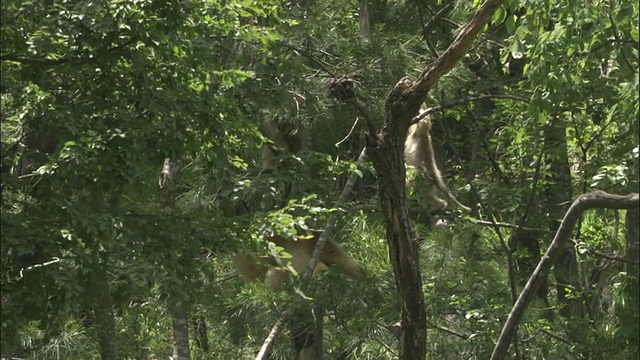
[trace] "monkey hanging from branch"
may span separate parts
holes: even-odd
[[[308,238],[300,238],[292,239],[275,235],[265,237],[265,240],[276,246],[283,248],[292,257],[278,259],[273,256],[256,256],[244,254],[237,254],[233,256],[234,264],[242,276],[249,281],[263,280],[273,288],[278,289],[289,277],[289,271],[285,269],[289,266],[298,273],[303,272],[309,261],[319,237],[315,236]],[[335,240],[328,240],[321,255],[313,275],[334,266],[347,275],[355,279],[361,278],[363,274],[359,265]]]
[[[452,193],[443,180],[441,172],[437,165],[430,132],[431,128],[431,120],[427,117],[422,117],[418,116],[410,125],[405,143],[404,154],[406,167],[416,169],[413,173],[407,176],[406,185],[410,189],[417,176],[421,176],[425,177],[428,184],[426,191],[427,208],[433,211],[439,211],[447,207],[450,202],[454,204],[466,212],[471,212],[470,208],[462,204]]]

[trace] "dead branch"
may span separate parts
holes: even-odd
[[[436,59],[434,63],[423,71],[416,85],[415,89],[418,93],[422,93],[426,94],[431,88],[440,78],[453,69],[461,57],[465,55],[470,48],[475,38],[489,20],[494,13],[502,4],[503,0],[487,0],[478,10],[473,18],[461,31],[456,38],[444,53]]]
[[[317,242],[308,265],[303,275],[303,279],[307,279],[311,277],[326,243],[332,232],[338,220],[338,215],[332,215],[326,222],[324,229]],[[355,172],[352,173],[335,204],[336,208],[342,207],[348,199],[352,191],[359,174]],[[362,150],[360,155],[357,160],[357,165],[362,165],[366,159],[366,148]]]

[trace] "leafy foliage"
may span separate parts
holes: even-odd
[[[2,2],[0,88],[2,201],[1,208],[2,356],[39,359],[100,357],[95,274],[106,268],[120,358],[170,357],[173,331],[168,307],[186,303],[192,318],[192,357],[212,359],[234,353],[238,359],[254,356],[272,325],[289,308],[305,315],[314,306],[325,310],[323,351],[331,358],[395,358],[396,340],[389,327],[399,319],[399,307],[370,166],[354,163],[363,147],[360,121],[345,140],[359,113],[327,96],[329,81],[342,75],[354,80],[358,95],[365,100],[378,126],[383,123],[385,94],[402,76],[415,76],[449,45],[478,3],[367,2],[369,31],[362,35],[358,3],[338,0],[308,1],[54,1]],[[464,61],[429,93],[428,106],[441,105],[434,117],[433,137],[446,181],[463,203],[474,204],[473,218],[450,212],[439,214],[449,226],[441,227],[423,223],[423,190],[411,192],[412,215],[419,239],[429,326],[428,347],[432,358],[488,358],[518,289],[530,272],[523,260],[535,254],[516,245],[513,224],[529,227],[543,250],[550,241],[549,224],[561,216],[551,193],[560,184],[553,161],[564,154],[569,161],[569,183],[559,192],[574,195],[596,189],[619,193],[638,191],[639,96],[638,91],[638,2],[507,1]],[[560,311],[565,304],[551,276],[548,297],[534,303],[519,327],[518,350],[528,358],[633,358],[638,349],[638,295],[638,275],[624,258],[631,246],[623,228],[624,213],[605,210],[585,214],[574,237],[580,286],[568,291],[586,310],[583,315],[567,316]],[[333,235],[365,269],[365,279],[356,282],[330,270],[302,288],[297,277],[277,292],[261,282],[246,284],[235,274],[227,255],[239,251],[285,258],[289,255],[264,243],[264,234],[299,235],[322,229],[329,215],[341,219]],[[292,129],[305,125],[311,129],[312,149],[279,157],[284,169],[274,176],[260,175],[261,123],[268,120]],[[177,161],[178,171],[175,208],[161,208],[157,179],[165,157]],[[336,210],[334,203],[346,179],[353,171],[360,175],[350,204]],[[289,342],[279,339],[273,357],[291,357]],[[566,144],[550,143],[554,129],[562,129]]]

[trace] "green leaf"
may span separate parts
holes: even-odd
[[[505,7],[502,5],[496,10],[497,11],[493,14],[491,22],[493,25],[499,25],[503,23],[506,18],[507,14]]]
[[[519,59],[523,57],[524,55],[524,50],[523,46],[521,42],[518,37],[512,37],[513,41],[509,49],[512,57],[515,59]]]
[[[507,17],[505,23],[507,30],[510,34],[514,34],[516,25],[518,19],[517,15],[513,14],[513,15]]]

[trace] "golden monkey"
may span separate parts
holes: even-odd
[[[270,256],[260,257],[253,257],[246,254],[238,254],[233,257],[233,261],[240,274],[246,279],[250,281],[254,281],[258,279],[262,279],[276,289],[284,283],[288,279],[289,273],[285,270],[277,267],[278,264],[275,258]],[[336,242],[332,240],[328,240],[325,244],[323,251],[320,256],[319,261],[314,271],[314,275],[330,266],[336,266],[347,275],[353,278],[361,278],[362,272],[357,262]],[[303,272],[308,264],[319,237],[315,237],[308,239],[289,239],[279,236],[271,236],[264,239],[273,243],[277,246],[284,248],[291,256],[291,258],[282,260],[285,264],[289,263],[297,272]]]
[[[466,212],[470,212],[472,210],[458,201],[444,182],[440,171],[436,163],[430,134],[431,122],[428,118],[423,118],[411,125],[409,129],[405,144],[404,153],[406,167],[415,167],[415,173],[411,176],[407,178],[407,189],[411,186],[415,176],[421,175],[426,176],[429,184],[427,191],[427,196],[428,206],[432,208],[436,211],[444,209],[450,202],[456,205]],[[444,198],[438,196],[438,191]]]

